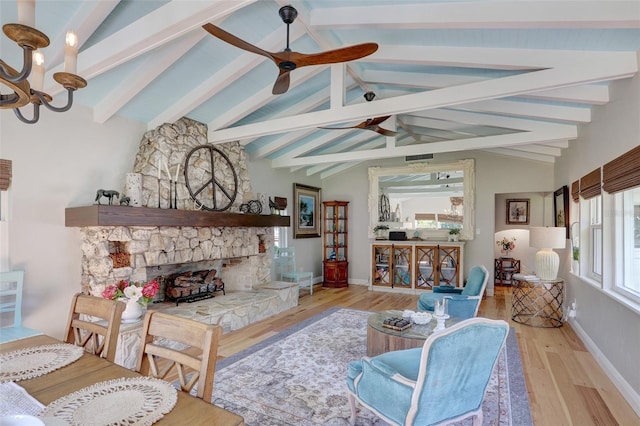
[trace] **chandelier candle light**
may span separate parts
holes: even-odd
[[[542,280],[556,280],[557,274],[559,267],[559,255],[552,250],[555,248],[565,248],[566,244],[566,229],[563,227],[531,227],[530,230],[529,246],[541,249],[536,253],[535,260],[535,267],[536,275]]]
[[[23,50],[23,69],[19,72],[0,59],[0,83],[13,93],[7,94],[0,94],[0,109],[12,109],[20,121],[29,124],[36,123],[39,119],[40,104],[55,112],[64,112],[70,109],[73,103],[73,92],[78,89],[86,87],[88,82],[76,74],[77,68],[78,36],[74,33],[69,31],[66,36],[65,59],[64,72],[54,73],[53,78],[67,90],[68,96],[67,105],[60,107],[51,106],[52,97],[43,91],[44,75],[44,57],[39,49],[49,46],[50,40],[45,34],[34,28],[35,24],[35,0],[17,0],[18,16],[18,23],[10,23],[3,25],[3,31],[7,37],[17,43]],[[18,109],[30,103],[34,105],[33,118],[27,120]]]

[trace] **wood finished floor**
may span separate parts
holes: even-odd
[[[569,325],[565,324],[560,328],[536,328],[518,324],[510,319],[511,301],[511,289],[507,287],[496,287],[495,296],[484,298],[478,316],[506,320],[516,329],[534,425],[539,426],[577,425],[640,426],[640,419],[598,365]],[[372,311],[390,309],[415,309],[418,296],[368,291],[366,286],[353,286],[343,289],[329,289],[316,286],[312,296],[304,288],[297,307],[242,329],[222,335],[219,350],[219,360],[253,345],[303,320],[335,306]]]

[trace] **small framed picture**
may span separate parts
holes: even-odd
[[[320,237],[320,188],[294,183],[294,214],[293,218],[294,234],[294,238],[309,238]]]
[[[529,225],[529,205],[530,199],[507,199],[506,204],[506,223],[513,225]]]
[[[569,212],[569,207],[568,186],[565,185],[554,192],[554,227],[566,227],[566,238],[569,239],[570,237]]]

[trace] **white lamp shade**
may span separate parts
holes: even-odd
[[[566,229],[563,227],[530,227],[529,245],[532,247],[539,248],[547,248],[551,249],[556,248],[566,248]]]
[[[531,227],[530,232],[529,245],[532,247],[540,248],[535,257],[535,265],[536,275],[543,280],[556,280],[557,274],[559,267],[559,256],[552,250],[555,248],[566,248],[566,230],[562,227]]]

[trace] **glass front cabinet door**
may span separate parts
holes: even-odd
[[[411,288],[412,284],[412,246],[408,245],[387,244],[383,245],[373,245],[373,258],[372,285],[377,286],[396,288]]]
[[[461,286],[460,277],[460,271],[461,247],[455,246],[433,245],[435,246],[416,246],[416,288],[430,289],[434,286],[442,285]]]

